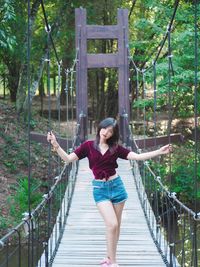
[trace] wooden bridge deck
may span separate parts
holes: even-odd
[[[92,197],[92,187],[91,182],[92,178],[92,174],[88,167],[88,163],[87,159],[82,159],[80,163],[76,186],[64,234],[52,266],[55,267],[95,267],[100,266],[99,263],[106,254],[105,250],[106,246],[104,234],[105,230],[102,220],[97,210]],[[119,160],[119,165],[118,172],[121,176],[124,182],[128,192],[129,198],[125,206],[122,223],[121,232],[118,248],[118,254],[117,256],[120,267],[124,267],[128,266],[133,267],[142,267],[146,266],[151,267],[161,267],[165,265],[152,239],[139,201],[132,174],[129,162],[124,160]]]

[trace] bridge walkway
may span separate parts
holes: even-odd
[[[92,173],[88,166],[88,160],[83,158],[80,162],[76,186],[68,218],[63,237],[53,262],[53,267],[97,267],[102,258],[104,258],[106,254],[106,246],[104,234],[105,230],[104,225],[95,205],[92,195],[92,187],[91,183],[92,179]],[[118,174],[122,177],[129,195],[129,199],[126,203],[123,214],[121,232],[118,248],[118,254],[117,256],[120,267],[164,267],[165,265],[153,241],[146,222],[137,193],[129,161],[123,160],[119,160]]]

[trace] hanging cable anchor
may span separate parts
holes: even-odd
[[[171,198],[174,198],[175,200],[176,196],[176,192],[171,192],[167,195]]]
[[[49,195],[48,194],[44,194],[42,197],[47,200],[49,199]]]
[[[45,31],[48,33],[52,32],[51,31],[51,26],[50,25],[46,25],[45,27]]]
[[[0,246],[2,249],[5,245],[4,242],[0,240]]]
[[[159,177],[158,175],[156,178],[157,181],[160,181],[161,179],[160,175]]]
[[[193,219],[196,221],[200,221],[200,212],[196,214],[193,216]]]

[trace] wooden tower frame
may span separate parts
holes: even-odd
[[[81,131],[81,139],[83,140],[87,139],[87,129],[88,107],[88,93],[87,84],[88,68],[118,68],[118,113],[120,120],[120,125],[123,125],[124,117],[129,123],[130,115],[129,88],[129,70],[128,47],[128,9],[118,9],[117,25],[107,25],[103,26],[91,25],[86,25],[86,9],[80,8],[76,8],[75,11],[76,43],[76,50],[78,54],[78,61],[76,67],[76,99],[77,121],[80,117],[84,117],[85,125]],[[118,49],[117,53],[109,54],[87,54],[87,39],[116,39],[118,42]],[[126,129],[120,129],[121,135],[127,136]]]

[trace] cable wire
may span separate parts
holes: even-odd
[[[31,150],[30,131],[30,125],[31,115],[31,111],[30,94],[31,96],[30,89],[31,85],[30,72],[30,51],[31,47],[30,38],[30,19],[31,11],[30,4],[30,0],[28,0],[27,4],[28,14],[27,36],[27,72],[28,90],[28,210],[29,218],[31,218],[31,175]],[[32,249],[31,250],[30,233],[29,231],[28,242],[28,266],[30,266],[30,253]]]
[[[60,64],[60,62],[57,51],[56,50],[53,39],[51,33],[51,28],[48,22],[47,16],[46,14],[44,5],[43,0],[40,0],[41,2],[42,9],[45,21],[47,31],[49,32],[49,35],[53,48],[57,61],[58,64]]]
[[[178,7],[180,0],[176,0],[175,2],[174,9],[171,19],[168,26],[167,25],[167,30],[164,37],[163,36],[163,40],[162,40],[159,45],[159,49],[156,55],[154,60],[152,60],[153,64],[152,64],[148,67],[145,69],[145,64],[146,66],[148,62],[145,62],[142,69],[141,70],[130,56],[129,57],[130,59],[133,64],[133,65],[138,71],[142,73],[143,71],[145,72],[152,68],[153,66],[157,61],[163,48],[168,37],[168,32],[171,32],[172,27],[175,17]]]

